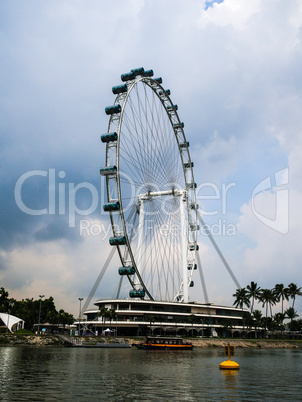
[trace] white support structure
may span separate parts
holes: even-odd
[[[179,198],[180,202],[180,206],[181,226],[181,234],[182,250],[182,254],[183,276],[183,301],[184,303],[188,303],[188,283],[187,268],[188,270],[187,263],[187,242],[186,235],[185,214],[185,203],[187,200],[186,195],[186,191],[183,191],[183,196]]]
[[[142,197],[139,197],[139,214],[138,233],[138,250],[137,267],[140,272],[141,272],[142,266],[142,259],[143,255],[142,250],[143,241],[144,229],[144,200],[146,200]]]
[[[140,194],[138,197],[139,201],[142,200],[150,200],[155,197],[165,196],[172,195],[177,196],[181,196],[185,190],[180,190],[176,189],[174,190],[169,190],[154,192],[148,192],[144,194]]]
[[[150,200],[155,197],[166,196],[172,195],[178,197],[180,202],[181,231],[182,262],[182,271],[183,275],[182,292],[182,302],[188,303],[189,299],[188,294],[188,272],[187,250],[186,223],[186,215],[185,206],[187,202],[188,195],[187,190],[180,190],[176,189],[174,190],[170,190],[154,192],[149,192],[144,194],[140,194],[138,197],[140,216],[139,214],[138,237],[138,258],[137,262],[138,268],[140,271],[142,260],[142,246],[143,242],[144,222],[144,202]]]

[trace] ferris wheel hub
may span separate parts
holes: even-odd
[[[172,195],[178,197],[182,196],[185,198],[187,198],[187,190],[183,190],[173,189],[174,190],[169,190],[154,192],[150,192],[152,191],[142,194],[138,195],[138,200],[141,201],[149,200],[156,197],[159,197]]]

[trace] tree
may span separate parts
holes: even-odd
[[[297,311],[292,307],[289,307],[285,312],[286,315],[292,322],[294,318],[298,317]]]
[[[260,298],[261,293],[260,291],[260,287],[258,287],[257,283],[256,283],[252,281],[250,285],[247,286],[247,293],[250,299],[251,298],[252,298],[251,309],[251,314],[253,313],[254,301]]]
[[[66,312],[62,309],[60,309],[57,316],[57,320],[58,324],[63,324],[65,329],[65,325],[69,325],[73,323],[74,321],[74,319],[73,315]]]
[[[8,299],[9,294],[2,286],[0,289],[0,312],[7,313],[9,308],[9,297]]]
[[[41,322],[47,322],[52,324],[57,323],[58,315],[58,313],[55,306],[54,299],[51,295],[49,298],[42,300],[41,305]]]
[[[237,307],[239,307],[243,310],[245,304],[248,308],[250,305],[250,303],[248,294],[246,289],[244,288],[239,288],[241,289],[236,289],[236,293],[232,295],[235,297],[235,300],[233,304],[234,305]]]
[[[278,312],[280,313],[276,313],[273,318],[274,324],[275,329],[279,331],[281,330],[282,332],[284,329],[284,327],[283,322],[285,318],[285,315],[286,314]]]
[[[196,316],[193,314],[192,314],[188,317],[188,321],[192,324],[193,327],[193,325],[197,320]]]
[[[56,324],[61,323],[65,325],[70,324],[74,322],[73,316],[61,310],[58,312],[55,307],[54,298],[50,296],[48,299],[40,300],[41,299],[35,300],[32,298],[28,298],[20,300],[16,300],[8,297],[8,293],[2,286],[0,289],[0,311],[5,312],[10,312],[10,314],[22,319],[25,322],[24,327],[29,330],[33,330],[35,324],[37,324],[39,319],[39,313],[40,301],[41,303],[41,315],[40,319],[41,323],[46,322],[52,324]]]
[[[152,335],[152,322],[156,321],[155,320],[155,317],[152,315],[148,315],[147,317],[146,315],[146,319],[150,324],[150,335]]]
[[[253,315],[249,312],[244,312],[243,315],[245,324],[247,328],[252,328],[254,326],[254,322]]]
[[[302,327],[302,320],[300,319],[298,320],[292,320],[288,325],[288,326],[291,332],[292,331],[300,331],[301,333]]]
[[[301,295],[301,287],[298,287],[297,284],[291,283],[288,286],[288,293],[290,297],[293,301],[292,306],[293,309],[294,307],[295,299],[297,295]]]
[[[258,328],[262,326],[262,312],[259,310],[254,310],[253,313],[253,320],[255,328],[255,332],[258,333]]]
[[[266,306],[266,319],[268,316],[268,306],[270,309],[270,315],[272,318],[272,305],[274,305],[275,304],[277,299],[272,289],[262,289],[260,299],[262,303],[262,307]]]
[[[192,314],[188,317],[188,321],[192,324],[192,336],[194,336],[193,327],[195,322],[196,324],[197,320],[197,317],[193,314]]]
[[[243,332],[244,330],[244,326],[245,326],[243,310],[245,304],[248,308],[250,306],[250,302],[248,294],[246,289],[244,288],[239,288],[241,289],[236,289],[236,291],[234,295],[233,293],[233,297],[235,297],[235,300],[233,304],[234,305],[237,307],[239,307],[242,309],[243,327]]]
[[[112,308],[107,311],[107,316],[109,320],[110,326],[111,326],[112,319],[113,320],[117,318],[117,315],[115,309],[112,309]]]
[[[287,300],[289,299],[289,289],[287,288],[281,283],[282,284],[276,284],[274,288],[274,292],[279,302],[281,298],[282,304],[282,315],[284,312],[284,299]]]
[[[98,312],[97,317],[101,317],[102,319],[102,323],[104,326],[106,318],[108,315],[107,313],[108,309],[104,307],[102,307]]]
[[[232,334],[231,330],[233,329],[232,321],[230,319],[226,319],[223,324],[222,327],[226,334],[226,338],[230,338],[228,337],[232,336]]]

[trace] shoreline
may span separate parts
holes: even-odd
[[[269,339],[263,340],[265,339],[249,339],[245,340],[241,339],[233,339],[212,339],[196,340],[192,340],[194,347],[201,348],[217,348],[226,346],[229,344],[238,348],[252,348],[257,349],[261,348],[266,349],[271,349],[276,348],[281,349],[293,349],[302,348],[302,342],[298,340],[287,340]]]
[[[238,348],[246,348],[281,349],[295,349],[302,348],[302,340],[290,340],[268,339],[231,339],[233,338],[221,339],[214,338],[196,339],[188,339],[188,341],[192,343],[195,348],[205,348],[203,349],[222,348],[229,344]],[[67,347],[71,345],[68,342],[58,335],[28,335],[6,334],[0,334],[0,347],[22,347],[26,346],[31,347]],[[144,339],[125,337],[113,338],[97,337],[76,337],[80,341],[91,343],[97,342],[110,343],[128,343],[131,345],[139,343]],[[74,337],[70,337],[71,340]]]

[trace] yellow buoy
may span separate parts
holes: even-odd
[[[225,361],[220,364],[220,369],[233,370],[239,370],[239,364],[235,362],[230,359],[230,356],[234,356],[234,346],[227,345],[229,346],[225,346],[225,356],[228,356],[228,360]]]

